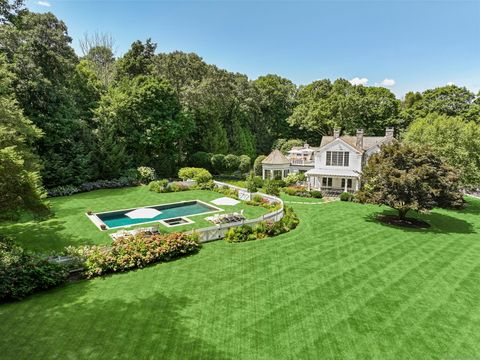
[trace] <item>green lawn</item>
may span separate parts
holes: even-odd
[[[67,245],[96,244],[109,243],[111,239],[108,234],[120,230],[100,231],[85,214],[89,210],[96,212],[108,211],[189,200],[200,200],[207,202],[225,196],[215,192],[198,190],[161,194],[149,191],[146,186],[132,188],[100,190],[78,194],[68,197],[60,197],[50,199],[55,216],[47,221],[37,222],[26,216],[19,222],[11,223],[0,223],[0,232],[11,236],[27,248],[40,251],[61,250]],[[190,225],[171,227],[160,226],[160,230],[164,232],[183,231],[195,228],[212,226],[212,224],[204,219],[212,214],[201,214],[188,217],[196,223]],[[246,205],[244,202],[233,206],[217,206],[227,212],[237,212],[243,209],[247,218],[255,218],[267,212],[265,208]],[[151,226],[159,223],[142,224],[128,228]]]
[[[206,244],[199,254],[140,270],[77,283],[33,296],[21,302],[0,306],[1,359],[323,359],[475,359],[480,353],[480,200],[469,199],[470,206],[462,211],[437,210],[421,217],[433,226],[427,230],[397,229],[374,221],[374,215],[387,209],[344,202],[292,205],[302,221],[296,230],[274,238],[239,244],[229,244],[222,241]]]

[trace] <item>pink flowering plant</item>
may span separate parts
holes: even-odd
[[[141,234],[119,238],[112,242],[111,246],[87,246],[77,249],[76,255],[82,258],[85,270],[85,275],[90,278],[108,273],[125,271],[137,268],[141,268],[153,263],[168,261],[184,256],[195,253],[199,250],[200,246],[196,235],[180,233],[174,233],[170,234],[155,234],[153,235]]]

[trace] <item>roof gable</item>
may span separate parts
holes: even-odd
[[[325,145],[321,146],[320,151],[325,151],[334,146],[338,144],[342,144],[352,151],[359,153],[360,153],[364,152],[360,150],[349,142],[344,139],[344,137],[340,137],[338,138],[332,139],[331,141],[326,143]],[[323,144],[323,139],[322,142]]]
[[[390,138],[385,137],[363,136],[363,144],[362,148],[356,147],[357,140],[356,136],[343,136],[336,138],[332,136],[323,136],[321,142],[320,149],[328,145],[338,139],[342,141],[346,144],[353,148],[358,152],[362,153],[367,150],[375,146],[379,146]]]
[[[262,162],[262,164],[279,165],[286,164],[290,164],[290,160],[287,159],[278,149],[274,149]]]

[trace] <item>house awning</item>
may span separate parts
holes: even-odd
[[[317,168],[309,170],[305,174],[308,176],[322,176],[343,177],[353,177],[358,178],[360,175],[360,173],[356,171],[352,170],[342,169],[315,169]]]

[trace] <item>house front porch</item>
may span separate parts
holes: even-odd
[[[317,169],[313,169],[306,172],[308,189],[311,189],[335,193],[348,192],[352,193],[359,190],[360,186],[360,182],[359,175],[352,171],[345,170],[341,171],[341,170],[335,172],[329,169],[324,171]]]

